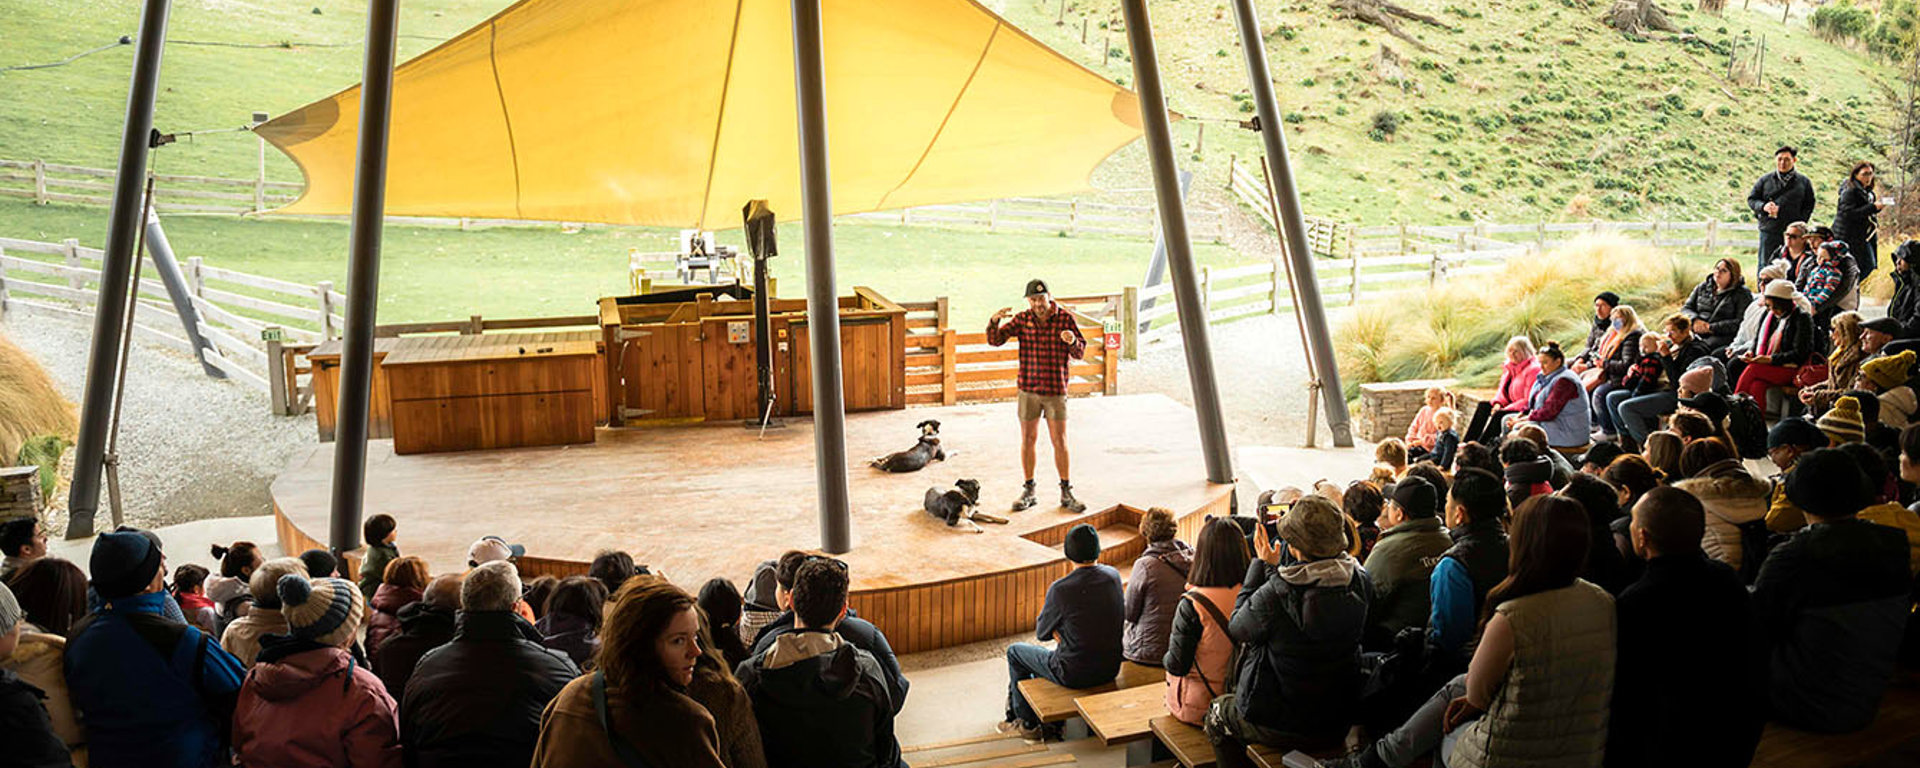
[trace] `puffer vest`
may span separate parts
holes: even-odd
[[[1603,764],[1616,653],[1616,630],[1613,600],[1602,588],[1581,579],[1570,586],[1503,602],[1495,610],[1511,624],[1515,640],[1514,658],[1486,714],[1464,726],[1447,763],[1455,768],[1598,768]]]
[[[1454,544],[1441,556],[1454,558],[1464,565],[1473,584],[1474,600],[1474,614],[1477,618],[1483,611],[1483,604],[1488,592],[1507,576],[1509,557],[1508,536],[1502,523],[1497,519],[1489,519],[1470,523],[1447,531]]]
[[[1570,381],[1576,389],[1576,396],[1566,403],[1554,419],[1544,422],[1536,422],[1547,435],[1549,445],[1555,447],[1573,447],[1587,445],[1590,441],[1591,416],[1587,393],[1578,376],[1565,366],[1550,374],[1540,374],[1528,399],[1529,410],[1543,407],[1548,393],[1556,383],[1563,380]]]
[[[1194,606],[1202,628],[1191,669],[1184,677],[1167,673],[1166,704],[1170,714],[1183,722],[1199,726],[1213,698],[1224,691],[1234,645],[1225,628],[1219,625],[1204,607]],[[1238,590],[1234,587],[1189,587],[1220,610],[1221,615],[1231,618]]]

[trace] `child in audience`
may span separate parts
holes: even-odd
[[[1461,438],[1455,428],[1459,414],[1453,408],[1441,408],[1434,414],[1434,422],[1438,433],[1435,439],[1435,446],[1428,458],[1437,466],[1445,471],[1450,471]]]
[[[363,525],[363,535],[367,550],[365,558],[360,569],[359,587],[367,601],[373,599],[381,583],[388,564],[400,556],[395,542],[397,534],[395,518],[383,513],[370,516]]]
[[[1660,336],[1651,334],[1641,336],[1640,353],[1627,373],[1623,380],[1622,388],[1631,391],[1634,396],[1653,394],[1664,390],[1667,386],[1663,380],[1664,365],[1658,351]]]
[[[1396,480],[1403,475],[1409,460],[1407,444],[1398,438],[1389,438],[1376,445],[1374,455],[1376,463],[1383,464],[1390,468]]]
[[[221,631],[235,620],[246,615],[253,601],[250,578],[255,569],[266,559],[256,544],[248,541],[237,541],[226,547],[213,545],[209,553],[220,563],[218,573],[208,577],[206,583],[206,595],[215,605]]]
[[[1365,481],[1356,481],[1349,484],[1339,501],[1340,507],[1354,525],[1357,539],[1350,551],[1355,558],[1363,562],[1370,554],[1381,535],[1379,521],[1386,501],[1381,486]],[[1410,466],[1409,478],[1412,478]]]
[[[209,572],[204,566],[188,563],[177,567],[173,576],[175,598],[189,622],[205,633],[217,637],[216,629],[218,618],[214,602],[206,596],[204,584]]]
[[[1679,479],[1679,460],[1684,443],[1679,434],[1668,430],[1659,430],[1648,435],[1643,456],[1648,464],[1661,473],[1659,481],[1663,483]],[[1630,509],[1631,505],[1622,505],[1626,509]]]
[[[1450,407],[1452,400],[1452,395],[1440,387],[1429,387],[1424,394],[1425,403],[1409,426],[1404,441],[1407,448],[1409,461],[1415,461],[1435,450],[1439,429],[1435,421],[1435,417],[1439,410]]]

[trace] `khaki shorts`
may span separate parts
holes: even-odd
[[[1024,422],[1038,420],[1044,415],[1049,422],[1065,421],[1067,417],[1066,399],[1064,395],[1050,396],[1040,395],[1020,390],[1017,399],[1019,419]]]

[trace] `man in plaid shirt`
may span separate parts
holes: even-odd
[[[1036,503],[1034,478],[1038,421],[1044,415],[1047,421],[1061,490],[1060,508],[1077,513],[1085,510],[1085,505],[1074,498],[1069,478],[1069,455],[1065,437],[1066,421],[1066,400],[1070,360],[1084,358],[1086,342],[1070,312],[1052,301],[1047,286],[1041,279],[1029,280],[1025,293],[1029,308],[1008,318],[1011,308],[1001,308],[990,318],[987,329],[988,343],[998,347],[1013,339],[1019,340],[1018,411],[1022,432],[1022,462],[1025,478],[1022,496],[1011,507],[1016,511],[1032,508]]]

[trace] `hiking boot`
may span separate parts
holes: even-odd
[[[1025,482],[1021,496],[1011,507],[1012,511],[1022,511],[1034,507],[1037,503],[1037,499],[1035,495],[1035,485],[1033,480],[1030,479]]]
[[[1060,507],[1072,513],[1079,513],[1085,511],[1086,505],[1075,498],[1072,493],[1070,484],[1063,480],[1060,485],[1061,489]]]
[[[1316,760],[1298,751],[1290,752],[1283,760],[1284,766],[1319,766],[1319,768],[1387,768],[1386,763],[1378,756],[1374,747],[1370,745],[1361,750],[1342,757]]]
[[[1042,726],[1037,725],[1029,726],[1016,719],[1002,722],[995,727],[1000,734],[1017,735],[1023,740],[1030,742],[1040,742],[1045,740],[1045,733]]]

